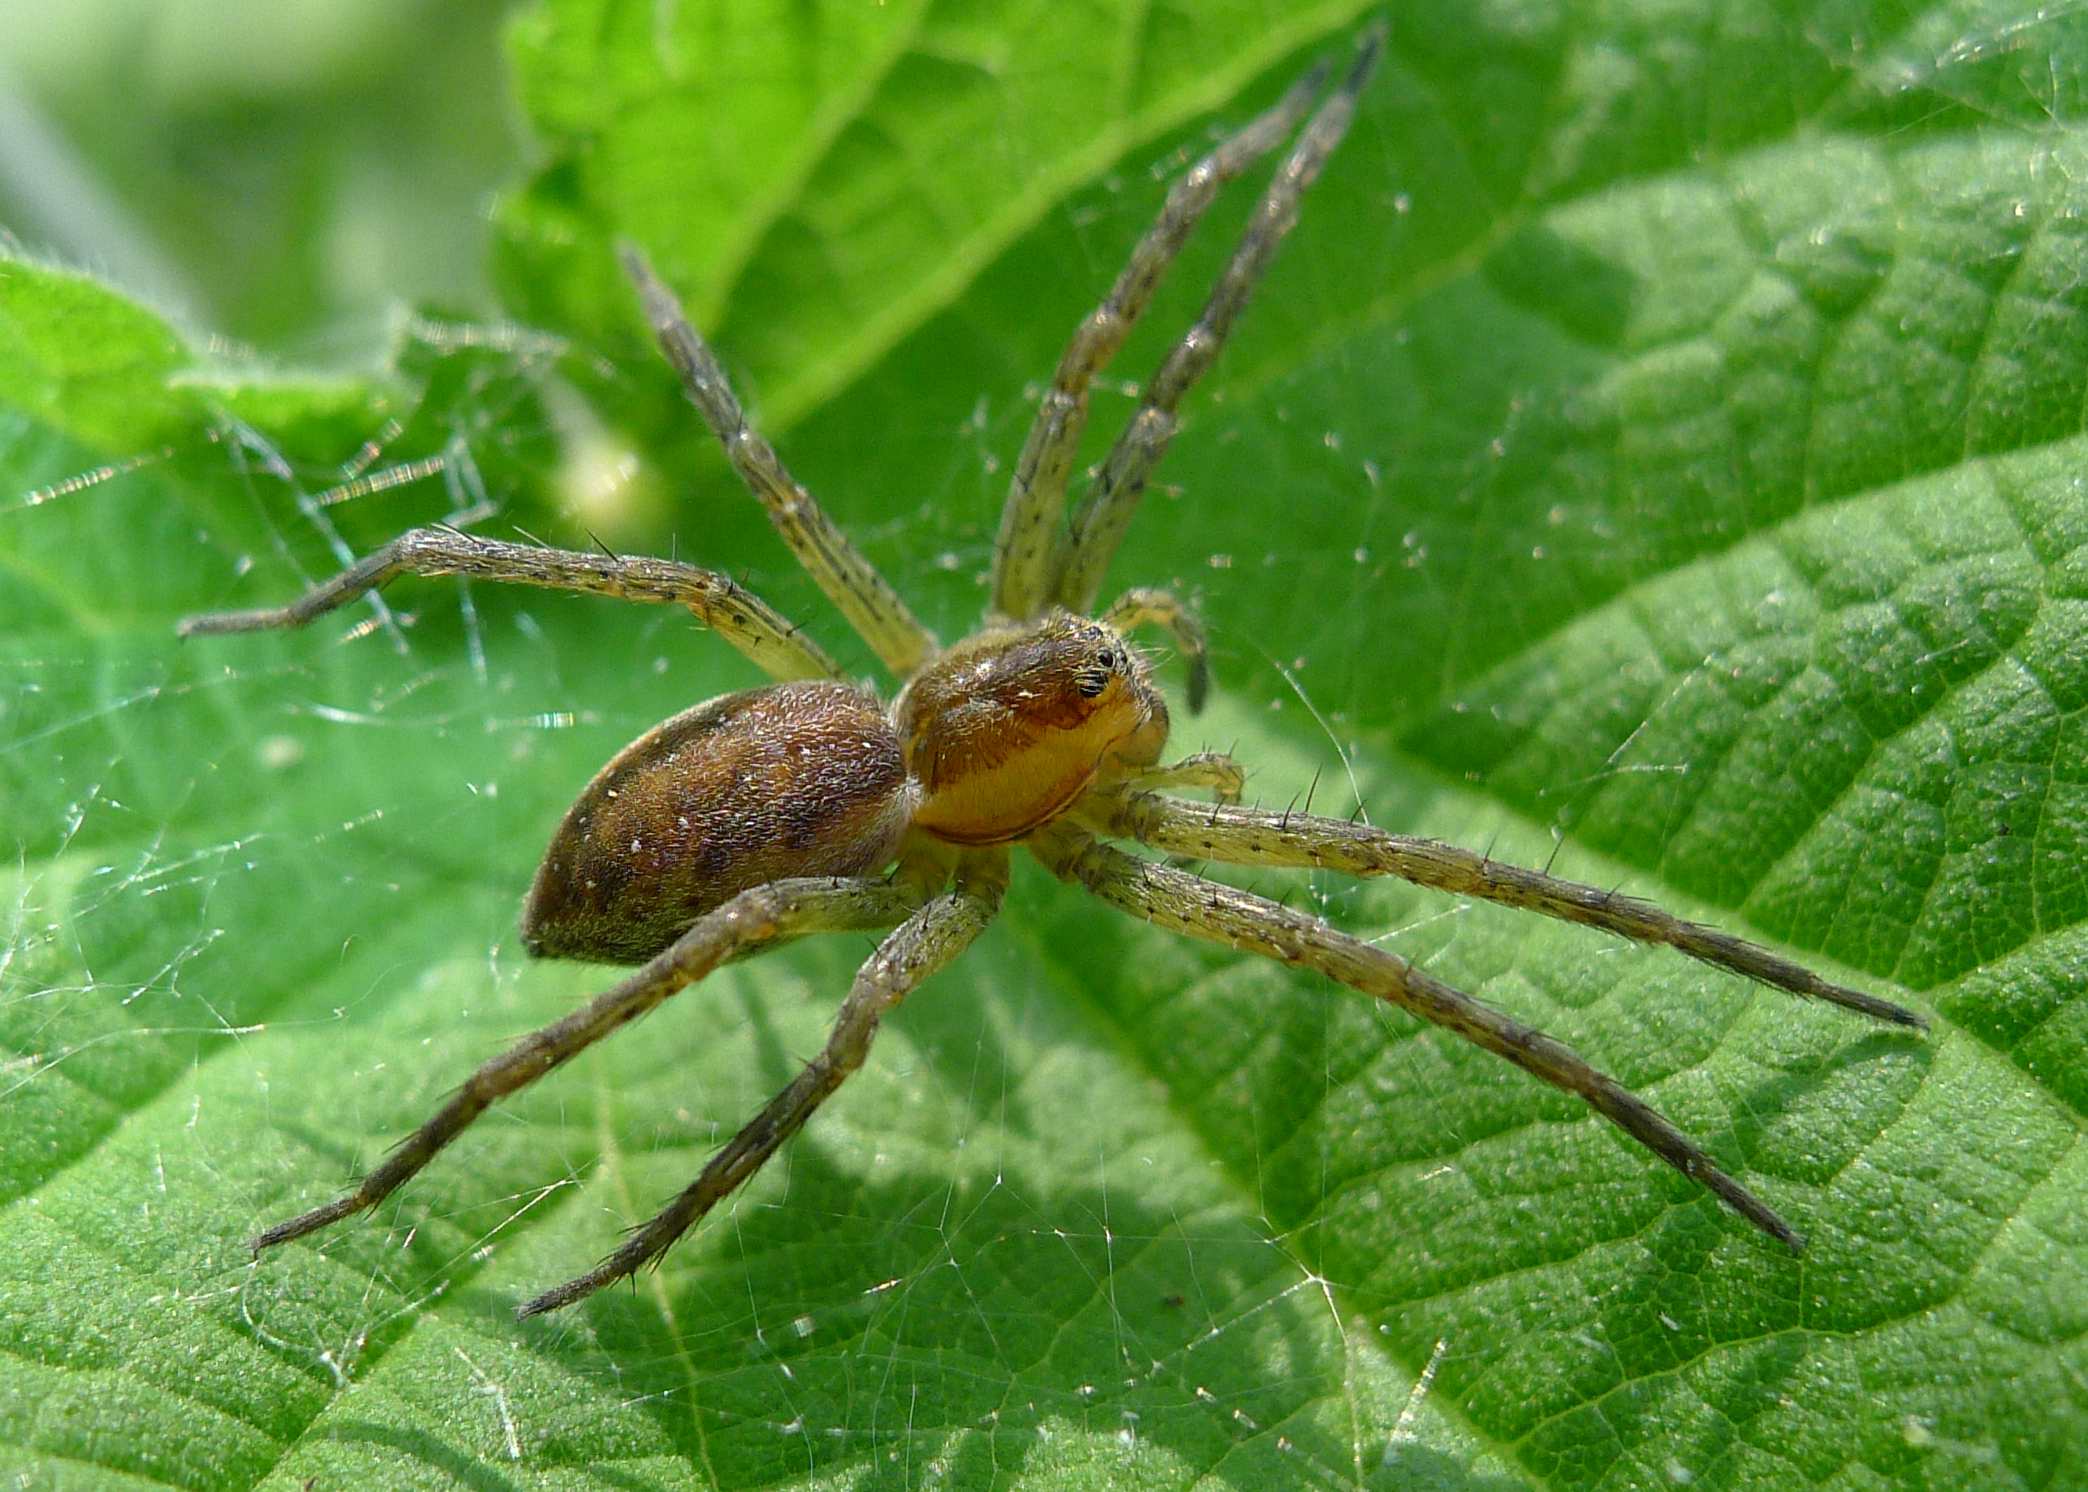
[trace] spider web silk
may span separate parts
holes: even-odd
[[[385,1422],[387,1451],[532,1477],[611,1466],[638,1483],[956,1485],[1214,1481],[1320,1487],[1569,1480],[1547,1429],[1617,1415],[1597,1470],[1687,1482],[1734,1451],[1693,1439],[1742,1356],[1765,1265],[1703,1206],[1698,1276],[1647,1266],[1639,1244],[1690,1196],[1562,1099],[1357,996],[1117,918],[1026,865],[994,930],[887,1021],[868,1064],[767,1169],[650,1272],[605,1300],[517,1329],[506,1309],[587,1266],[666,1200],[815,1049],[868,939],[827,937],[722,972],[494,1111],[376,1213],[250,1263],[243,1238],[340,1188],[502,1043],[563,1013],[614,976],[525,958],[513,930],[522,890],[562,807],[620,744],[690,702],[759,680],[681,612],[456,582],[406,580],[295,635],[174,640],[183,610],[276,602],[410,525],[460,520],[489,535],[672,554],[733,572],[867,676],[872,665],[695,436],[619,427],[619,400],[660,402],[652,366],[520,326],[423,318],[407,329],[408,403],[317,439],[225,413],[177,444],[99,456],[18,418],[1,428],[0,567],[26,625],[0,669],[0,749],[21,808],[0,904],[0,1094],[14,1157],[0,1217],[171,1342],[282,1375],[237,1412],[207,1369],[194,1391],[222,1459],[164,1473],[181,1484],[249,1485]],[[1697,785],[1722,765],[1691,729],[1786,636],[1773,584],[1745,602],[1760,631],[1618,663],[1598,642],[1623,632],[1669,640],[1641,587],[1697,564],[1750,585],[1746,547],[1776,548],[1796,515],[1737,512],[1681,539],[1635,499],[1546,501],[1572,473],[1582,392],[1547,380],[1567,307],[1376,305],[1344,281],[1361,231],[1387,256],[1405,251],[1412,200],[1380,168],[1316,238],[1308,220],[1161,470],[1114,579],[1183,590],[1211,622],[1220,700],[1174,744],[1234,751],[1254,768],[1249,799],[1429,833],[1739,918]],[[982,605],[999,500],[1055,345],[1121,260],[1198,134],[1092,182],[858,383],[777,435],[784,456],[932,626],[954,639]],[[1706,1128],[1720,1153],[1780,1152],[1772,1078],[1818,1072],[1855,1037],[1831,1022],[1752,1027],[1753,991],[1603,940],[1409,892],[1284,873],[1235,873],[1556,1030]],[[1096,456],[1246,210],[1228,202],[1096,397]],[[1921,1074],[1860,1068],[1831,1090],[1862,1147],[1895,1123],[1849,1093],[1914,1107]],[[114,1377],[178,1400],[176,1371],[115,1323]],[[1927,88],[1984,65],[2009,38],[1985,30],[1930,49]],[[1527,323],[1489,375],[1453,355],[1452,331]],[[1048,263],[1074,287],[1040,330],[1025,295]],[[1359,155],[1381,167],[1392,125],[1366,121]],[[1023,348],[1023,367],[980,381],[1002,347]],[[1820,938],[1852,962],[1864,949],[1838,924]],[[1841,1392],[1850,1358],[1807,1360]],[[1647,1431],[1617,1398],[1655,1398]]]
[[[141,618],[112,675],[75,709],[9,742],[59,762],[64,817],[20,857],[5,955],[22,1043],[7,1086],[11,1102],[75,1102],[109,1070],[136,1069],[135,1123],[182,1111],[184,1215],[200,1227],[166,1265],[184,1298],[342,1388],[384,1379],[386,1361],[455,1291],[515,1291],[576,1270],[680,1185],[816,1044],[866,940],[837,938],[724,973],[491,1116],[392,1203],[320,1240],[327,1273],[352,1279],[353,1309],[319,1310],[292,1254],[246,1262],[242,1236],[348,1180],[483,1056],[601,986],[604,973],[528,962],[513,936],[519,893],[563,800],[624,740],[691,700],[757,680],[682,614],[449,582],[406,581],[297,635],[176,643],[166,611]],[[1039,1466],[1110,1444],[1129,1466],[1168,1455],[1165,1427],[1185,1415],[1248,1448],[1273,1447],[1312,1484],[1347,1485],[1427,1424],[1420,1396],[1357,1334],[1304,1243],[1261,1217],[1252,1174],[1213,1185],[1193,1129],[1148,1093],[1154,1075],[1076,952],[1100,916],[1029,867],[988,945],[920,993],[881,1038],[874,1063],[755,1184],[608,1309],[626,1325],[556,1322],[557,1348],[614,1368],[607,1394],[532,1405],[485,1364],[505,1349],[460,1343],[434,1373],[481,1402],[476,1433],[514,1460],[617,1409],[688,1417],[704,1440],[751,1440],[782,1469],[867,1459],[966,1460],[1012,1436]],[[288,596],[403,527],[429,520],[535,533],[489,489],[479,454],[486,441],[558,435],[581,450],[564,477],[590,538],[640,529],[666,478],[633,475],[628,447],[584,419],[560,428],[539,401],[559,349],[522,329],[429,321],[412,328],[429,357],[478,356],[497,372],[436,417],[452,433],[434,452],[393,450],[419,409],[356,432],[333,463],[292,454],[260,427],[227,416],[186,449],[72,469],[58,448],[16,496],[16,521],[126,528],[138,511],[204,490],[241,538],[220,538],[207,506],[176,557],[200,606]],[[1006,462],[1033,407],[1034,386],[921,416],[921,432],[952,451],[917,511],[852,528],[910,596],[927,586],[946,636],[976,607]],[[1271,739],[1263,717],[1317,714],[1302,655],[1272,661],[1221,642],[1227,668],[1257,668],[1277,684],[1182,729],[1184,748]],[[736,523],[753,560],[703,551],[863,658],[758,523]],[[1332,1393],[1345,1430],[1298,1437],[1298,1408]],[[1185,559],[1212,574],[1276,570],[1278,558],[1210,552]],[[1193,955],[1180,960],[1264,997],[1269,981]],[[1114,183],[1103,199],[1117,231],[1145,208]],[[1099,424],[1128,412],[1134,387],[1118,381],[1099,398]],[[81,1162],[134,1182],[97,1134]],[[698,545],[670,513],[663,548],[698,559]],[[1272,1383],[1260,1363],[1275,1342],[1301,1359]],[[963,510],[920,546],[927,511]],[[745,502],[713,473],[702,502]],[[1354,742],[1321,738],[1343,776]]]

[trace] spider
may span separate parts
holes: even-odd
[[[882,1018],[979,936],[1000,908],[1016,845],[1113,908],[1174,931],[1312,970],[1432,1021],[1573,1095],[1792,1250],[1802,1237],[1651,1107],[1561,1043],[1316,917],[1109,844],[1127,838],[1173,858],[1395,877],[1660,944],[1766,983],[1907,1027],[1926,1027],[1913,1011],[1835,984],[1765,949],[1637,901],[1458,848],[1342,820],[1240,806],[1243,767],[1219,752],[1163,762],[1170,712],[1129,632],[1147,626],[1168,631],[1186,663],[1188,708],[1200,709],[1209,681],[1203,628],[1175,595],[1138,587],[1096,612],[1098,586],[1175,427],[1180,400],[1212,362],[1352,116],[1385,42],[1381,24],[1361,33],[1351,65],[1330,92],[1325,62],[1178,178],[1108,294],[1072,335],[1020,454],[997,536],[989,611],[979,631],[944,647],[843,535],[748,422],[716,358],[637,248],[621,253],[654,334],[693,403],[798,560],[902,685],[889,705],[852,683],[800,629],[725,575],[655,558],[573,552],[485,539],[444,527],[413,529],[285,607],[191,616],[182,635],[299,626],[403,575],[458,575],[685,606],[777,682],[702,703],[649,730],[601,769],[559,825],[524,904],[521,937],[532,955],[641,965],[612,989],[492,1058],[346,1195],[259,1233],[256,1253],[377,1205],[490,1107],[724,964],[817,932],[893,928],[859,970],[823,1048],[664,1208],[593,1269],[520,1305],[521,1318],[567,1306],[650,1263],[759,1169],[863,1063]],[[1094,377],[1116,352],[1199,218],[1224,185],[1294,136],[1196,322],[1163,358],[1133,416],[1068,518],[1067,487]],[[1168,788],[1209,792],[1211,804],[1170,796]]]

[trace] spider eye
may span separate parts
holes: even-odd
[[[1114,669],[1117,665],[1117,658],[1112,650],[1104,649],[1097,656],[1096,662],[1104,670]]]

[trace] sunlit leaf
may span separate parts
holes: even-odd
[[[946,637],[976,617],[1000,499],[1042,378],[1187,159],[1363,24],[1355,5],[1137,12],[1055,5],[682,7],[548,0],[518,18],[511,53],[539,164],[494,213],[495,258],[514,323],[409,322],[384,377],[324,381],[213,366],[122,295],[54,269],[0,260],[0,772],[15,851],[0,875],[0,1465],[44,1484],[389,1485],[2064,1486],[2088,1460],[2088,420],[2087,18],[1856,4],[1410,7],[1353,132],[1180,434],[1113,578],[1180,587],[1209,618],[1223,699],[1176,734],[1254,762],[1256,795],[1467,842],[1713,919],[1935,1016],[1924,1042],[1580,931],[1410,892],[1272,872],[1252,877],[1560,1035],[1649,1096],[1812,1237],[1793,1259],[1565,1097],[1362,997],[1118,919],[1027,866],[995,931],[886,1023],[871,1061],[773,1167],[633,1288],[518,1328],[511,1307],[590,1263],[677,1188],[816,1045],[865,941],[829,938],[726,971],[502,1107],[374,1216],[250,1263],[244,1238],[341,1187],[503,1041],[564,1011],[605,975],[523,958],[513,916],[551,824],[600,760],[657,718],[753,674],[677,612],[420,582],[298,634],[174,641],[182,613],[278,600],[401,529],[495,500],[481,531],[658,550],[726,568],[869,670],[676,399],[615,274],[610,245],[636,237],[682,290],[794,467]],[[1214,274],[1252,196],[1217,209],[1096,400],[1096,452]]]

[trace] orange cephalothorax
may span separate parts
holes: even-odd
[[[698,917],[743,890],[783,877],[854,875],[877,871],[890,861],[906,828],[912,795],[890,725],[876,699],[846,684],[798,681],[722,696],[670,718],[626,747],[595,777],[561,823],[532,886],[522,921],[523,942],[537,955],[638,963],[667,946]]]
[[[1013,841],[1051,818],[1113,765],[1141,766],[1155,762],[1168,734],[1168,713],[1139,656],[1108,625],[1058,612],[1031,624],[986,630],[938,657],[911,681],[893,710],[908,775],[920,789],[915,826],[948,842],[976,845]]]

